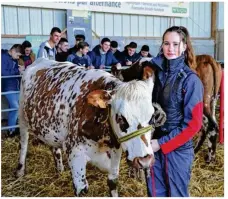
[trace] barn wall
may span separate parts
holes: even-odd
[[[190,16],[187,18],[167,17],[155,16],[137,15],[119,14],[92,12],[92,18],[94,18],[92,25],[92,29],[100,36],[113,36],[136,37],[161,37],[163,33],[169,26],[174,25],[180,25],[188,27],[191,36],[197,38],[211,38],[211,20],[207,20],[211,18],[211,2],[190,2]]]
[[[49,35],[52,27],[55,26],[59,27],[62,31],[66,26],[66,11],[64,10],[45,9],[39,8],[28,8],[24,7],[8,6],[1,6],[1,12],[2,10],[1,18],[2,16],[1,25],[2,29],[1,34],[6,34],[6,35],[10,34],[17,35]]]
[[[211,7],[211,2],[190,2],[190,16],[187,18],[166,17],[154,16],[136,15],[120,14],[106,13],[92,12],[92,30],[96,32],[98,36],[118,37],[123,37],[126,45],[133,40],[139,43],[139,51],[141,46],[146,43],[151,47],[151,54],[157,54],[160,44],[160,39],[165,29],[172,25],[182,25],[187,27],[193,40],[193,45],[196,53],[200,54],[203,53],[214,55],[214,40],[211,40],[211,19]],[[56,26],[63,30],[66,26],[66,10],[61,10],[37,8],[31,8],[11,6],[1,6],[2,16],[1,24],[2,30],[1,34],[12,35],[49,35],[50,31],[53,26]],[[15,43],[22,42],[26,38],[22,38],[17,39],[13,38],[2,38],[2,48],[7,48],[7,49]],[[94,37],[92,45],[93,47],[100,41]],[[218,9],[222,11],[223,5],[219,3]],[[220,22],[217,27],[223,27]],[[219,14],[219,16],[223,16],[223,14]]]

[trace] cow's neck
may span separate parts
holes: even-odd
[[[145,82],[148,86],[151,93],[152,96],[152,94],[154,86],[155,77],[154,73],[151,77],[146,80],[144,80]]]

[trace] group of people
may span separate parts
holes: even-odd
[[[118,44],[116,41],[112,41],[108,38],[102,38],[100,45],[95,46],[90,52],[89,49],[89,44],[85,40],[85,36],[80,34],[75,35],[75,45],[71,48],[69,48],[69,44],[67,39],[63,37],[61,30],[57,27],[53,27],[50,33],[49,39],[41,44],[37,54],[37,58],[43,57],[50,60],[54,60],[62,62],[67,61],[71,62],[80,66],[83,66],[89,69],[94,68],[98,69],[102,69],[108,66],[116,65],[117,67],[121,67],[121,65],[125,65],[130,66],[141,57],[150,57],[149,50],[149,46],[145,45],[141,49],[140,53],[136,53],[137,44],[133,42],[126,46],[124,51],[120,52],[118,49]],[[2,69],[1,76],[7,76],[20,75],[27,67],[35,61],[36,57],[32,50],[32,45],[29,41],[25,40],[22,44],[15,44],[8,50],[1,49],[2,61]],[[14,77],[10,78],[2,78],[2,92],[15,91],[19,91],[20,83],[20,77]],[[12,93],[10,94],[6,94],[5,96],[8,102],[10,109],[18,109],[19,105],[19,93]],[[8,113],[8,126],[15,126],[17,122],[18,116],[18,111],[13,110]],[[12,128],[8,130],[8,136],[13,137],[19,133],[18,128]]]
[[[134,42],[132,42],[126,46],[124,51],[120,52],[118,49],[118,41],[112,41],[108,38],[103,38],[100,44],[96,46],[90,51],[89,48],[89,44],[85,40],[85,36],[80,34],[75,35],[75,44],[70,50],[67,38],[61,38],[61,33],[60,28],[54,27],[50,34],[50,39],[41,44],[37,57],[42,57],[54,60],[63,62],[64,61],[69,61],[80,66],[84,66],[87,68],[91,68],[102,69],[106,66],[117,65],[115,64],[130,66],[142,57],[152,57],[149,51],[149,46],[147,45],[142,46],[140,53],[136,53],[137,44]]]
[[[153,102],[159,103],[166,114],[167,119],[163,126],[155,129],[154,135],[151,144],[155,157],[155,164],[150,168],[151,174],[147,180],[148,195],[160,197],[174,196],[185,197],[189,196],[189,192],[188,188],[191,174],[191,169],[194,157],[192,138],[200,129],[202,124],[203,108],[203,85],[194,70],[196,66],[195,58],[188,31],[185,27],[179,26],[174,26],[167,29],[163,35],[160,51],[156,57],[152,58],[151,62],[157,69],[155,75],[155,81],[153,93]],[[100,45],[98,45],[91,51],[89,51],[89,44],[85,42],[85,37],[82,35],[75,35],[76,42],[74,47],[69,49],[68,43],[66,39],[61,37],[61,31],[57,28],[53,28],[50,34],[50,39],[41,44],[38,54],[39,57],[60,61],[70,61],[76,64],[91,68],[101,69],[105,66],[116,65],[126,65],[130,66],[141,57],[149,57],[149,46],[143,46],[139,54],[136,53],[137,44],[133,42],[126,46],[123,52],[117,51],[118,43],[107,38],[102,39]],[[31,53],[31,45],[25,41],[22,45],[16,44],[8,51],[2,52],[2,75],[17,75],[23,68],[18,67],[17,61],[20,57],[19,63],[25,67],[33,61],[34,57]],[[19,90],[19,82],[17,78],[11,79],[4,79],[2,86],[2,91]],[[11,108],[18,106],[18,94],[11,94],[6,97],[9,102]],[[16,115],[9,112],[9,125],[14,125],[16,122]]]

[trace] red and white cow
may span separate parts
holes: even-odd
[[[108,183],[110,190],[111,196],[118,196],[117,189],[117,183],[122,150],[127,151],[127,157],[136,168],[147,168],[154,163],[153,151],[150,144],[151,132],[149,122],[154,112],[152,104],[152,92],[154,84],[153,71],[148,68],[144,70],[145,76],[145,81],[133,81],[125,83],[105,71],[93,69],[91,70],[86,70],[68,62],[61,63],[53,61],[47,60],[41,58],[28,67],[23,75],[21,85],[19,118],[21,138],[20,143],[21,148],[19,162],[17,170],[17,176],[24,176],[25,162],[28,144],[29,132],[33,133],[41,140],[53,148],[53,153],[58,170],[63,171],[61,148],[63,148],[68,156],[68,163],[71,170],[75,194],[78,196],[88,191],[88,184],[86,178],[86,164],[89,160],[95,165],[108,172]],[[141,135],[136,136],[137,132]]]

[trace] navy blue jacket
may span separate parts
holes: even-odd
[[[101,64],[101,57],[100,50],[99,52],[100,47],[98,44],[93,50],[88,53],[89,57],[90,56],[92,64],[96,69],[100,69],[99,68]],[[110,50],[106,53],[105,67],[106,66],[111,66],[116,64],[119,63],[118,61]]]
[[[137,61],[140,57],[140,54],[136,53],[136,52],[131,56],[129,56],[127,50],[126,50],[122,52],[122,56],[121,65],[126,66],[126,62],[129,61],[131,61],[133,63]]]
[[[1,53],[1,67],[2,65],[1,72],[1,76],[7,76],[18,75],[20,74],[19,70],[18,61],[13,59],[9,53],[8,54],[8,50],[3,50],[2,48]],[[2,78],[2,87],[1,85],[2,92],[11,91],[18,91],[20,86],[20,78]]]
[[[87,55],[85,55],[81,57],[77,56],[77,54],[71,54],[67,57],[67,61],[69,61],[80,66],[80,65],[82,66],[84,65],[86,67],[93,65],[91,64],[91,60],[89,56]]]
[[[113,53],[113,54],[118,61],[121,62],[122,58],[123,60],[122,56],[123,56],[122,52],[121,52],[118,50],[117,49],[115,53]]]
[[[163,153],[166,154],[178,148],[189,148],[193,147],[192,143],[192,139],[195,134],[199,131],[202,125],[203,107],[203,87],[202,83],[197,74],[192,71],[186,64],[184,55],[172,60],[167,60],[163,55],[159,55],[152,60],[152,63],[159,68],[156,75],[155,86],[153,92],[153,101],[158,102],[166,113],[167,117],[165,124],[156,130],[154,135],[154,139],[158,139],[158,142],[161,148]]]

